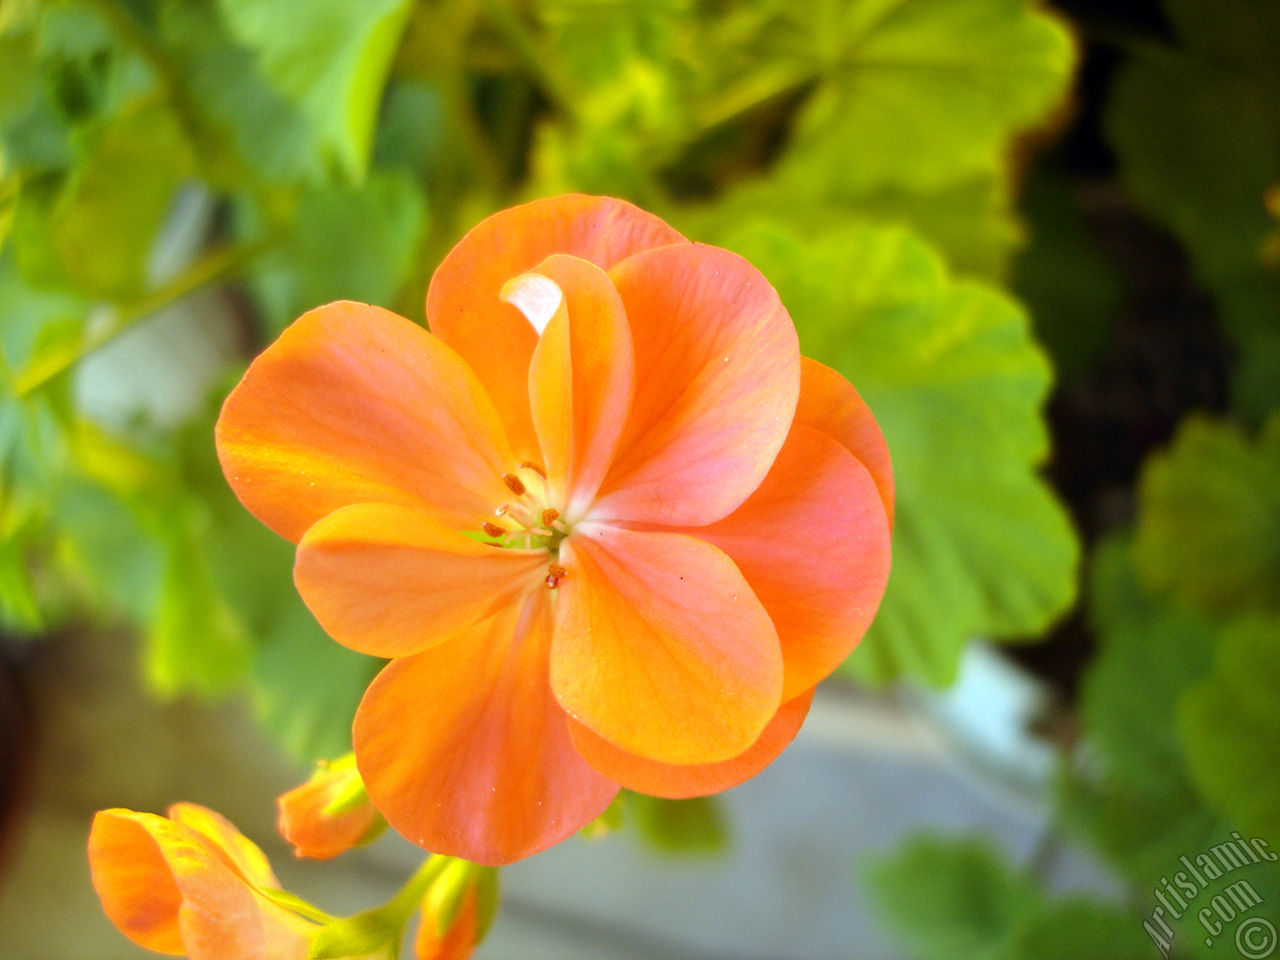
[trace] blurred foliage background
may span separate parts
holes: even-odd
[[[353,708],[378,664],[326,640],[292,590],[291,548],[252,520],[225,488],[211,446],[216,405],[253,355],[304,309],[339,297],[380,304],[422,322],[425,286],[439,257],[484,214],[525,199],[574,190],[627,197],[690,235],[744,253],[777,285],[808,354],[840,369],[872,404],[890,442],[900,492],[892,579],[877,624],[843,670],[855,683],[949,685],[971,640],[1000,640],[1063,693],[1061,823],[1093,843],[1131,885],[1141,914],[1161,874],[1233,827],[1280,843],[1280,45],[1280,5],[1271,0],[1064,0],[1056,9],[1020,0],[155,0],[0,0],[0,628],[10,649],[82,623],[129,622],[145,637],[142,670],[157,696],[247,694],[286,750],[304,759],[345,751]],[[1053,902],[976,840],[926,838],[873,870],[886,915],[918,957],[1054,957],[1066,930],[1102,958],[1148,956],[1150,944],[1118,905]],[[144,328],[162,329],[171,349],[152,364],[123,349]],[[1192,956],[1226,956],[1184,937]]]

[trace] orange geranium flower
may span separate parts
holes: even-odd
[[[320,928],[277,904],[262,892],[280,887],[262,851],[216,812],[193,804],[177,804],[170,808],[168,818],[121,809],[104,810],[95,816],[89,842],[89,856],[93,882],[108,916],[125,935],[144,948],[171,955],[188,955],[194,960],[306,960],[312,935]]]
[[[267,525],[298,544],[295,583],[314,614],[335,640],[392,661],[370,686],[356,718],[353,744],[369,795],[394,828],[429,849],[491,865],[514,861],[559,841],[602,813],[620,785],[667,797],[722,791],[761,770],[791,740],[805,716],[814,686],[848,655],[873,617],[888,575],[892,482],[886,446],[865,403],[839,374],[800,357],[794,327],[771,285],[747,261],[725,250],[689,242],[660,220],[618,200],[568,196],[519,206],[488,218],[465,237],[435,272],[426,301],[431,333],[385,310],[354,303],[335,303],[305,314],[256,360],[223,407],[216,438],[226,475],[244,504]]]

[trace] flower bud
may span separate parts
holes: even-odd
[[[370,801],[356,767],[354,754],[349,754],[335,761],[322,763],[309,781],[279,797],[279,831],[294,846],[297,857],[325,859],[334,857],[353,847],[371,842],[379,836],[387,824]]]
[[[415,943],[417,960],[466,960],[485,936],[495,914],[498,900],[498,871],[456,858],[451,862],[432,883],[423,899],[422,917]]]

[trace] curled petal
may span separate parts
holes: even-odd
[[[537,272],[520,274],[508,282],[500,293],[500,299],[514,306],[521,311],[540,337],[550,321],[560,311],[564,304],[563,292],[555,281]]]
[[[770,764],[795,737],[808,713],[814,691],[810,690],[784,703],[753,745],[739,755],[717,763],[694,765],[667,764],[635,756],[619,749],[580,724],[570,721],[570,728],[575,746],[591,765],[626,788],[647,794],[674,799],[681,799],[717,793],[735,786],[754,776]]]
[[[531,417],[525,375],[539,335],[518,308],[499,299],[500,291],[512,277],[534,270],[546,257],[561,253],[584,259],[606,270],[635,252],[684,241],[683,237],[656,217],[624,201],[607,198],[569,195],[534,201],[497,213],[478,224],[455,246],[433,275],[427,297],[427,316],[431,329],[465,358],[493,398],[521,459],[535,459],[539,450]]]
[[[294,575],[299,592],[325,631],[341,643],[360,652],[388,658],[412,654],[476,624],[509,605],[539,582],[546,563],[545,553],[494,547],[451,529],[416,510],[392,504],[349,505],[321,520],[306,533],[299,545]]]
[[[500,478],[515,462],[492,403],[466,363],[444,343],[411,322],[379,308],[341,301],[310,311],[292,325],[253,364],[225,402],[216,429],[218,451],[227,479],[246,507],[273,530],[296,542],[314,522],[345,505],[370,502],[398,503],[429,511],[444,523],[475,529],[507,493]]]
[[[551,653],[551,682],[557,698],[574,719],[626,752],[668,763],[710,763],[737,756],[754,743],[779,706],[782,676],[781,654],[774,625],[733,563],[719,549],[685,534],[629,531],[602,525],[580,525],[561,548],[561,563],[569,573],[559,586],[554,641]]]
[[[606,272],[585,260],[558,254],[540,264],[537,273],[526,276],[552,282],[561,293],[563,308],[554,312],[541,336],[530,366],[530,393],[533,415],[552,489],[560,495],[564,514],[571,522],[580,517],[590,503],[613,460],[630,406],[634,387],[634,359],[626,315],[620,298]]]
[[[171,955],[187,954],[194,960],[306,960],[310,925],[260,896],[233,864],[232,850],[185,823],[145,813],[116,809],[99,812],[94,821],[88,846],[93,882],[108,916],[123,933],[140,946]],[[196,817],[196,809],[185,804],[179,813],[207,825],[221,818]]]
[[[167,812],[169,820],[191,828],[210,840],[229,861],[235,870],[249,884],[257,887],[278,888],[279,884],[265,855],[258,846],[246,837],[224,817],[211,809],[193,803],[178,803],[171,806]]]
[[[698,526],[722,518],[739,505],[760,483],[781,446],[792,421],[799,391],[799,353],[794,327],[769,282],[745,260],[728,251],[697,243],[651,249],[628,258],[610,272],[627,312],[635,353],[635,396],[616,459],[589,514],[593,519]]]
[[[814,686],[848,657],[871,623],[884,592],[890,568],[890,533],[880,494],[866,468],[840,444],[819,430],[796,424],[763,483],[738,510],[717,523],[687,531],[720,548],[733,560],[778,630],[784,664],[783,699],[789,699]]]
[[[840,443],[862,463],[874,480],[892,529],[894,514],[894,479],[888,446],[871,411],[853,386],[840,374],[818,362],[806,357],[801,361],[801,388],[795,422],[823,431]]]
[[[618,788],[594,770],[573,749],[564,713],[551,694],[547,678],[551,615],[544,591],[441,644],[389,664],[370,686],[357,714],[353,734],[358,765],[371,798],[394,828],[426,849],[489,865],[503,865],[547,848],[601,815]]]
[[[97,813],[90,835],[89,854],[93,882],[108,916],[125,935],[144,948],[171,955],[186,953],[178,921],[184,897],[160,844],[165,842],[170,849],[190,849],[190,862],[204,866],[225,882],[212,888],[218,899],[232,901],[231,915],[252,914],[246,907],[247,900],[234,875],[187,831],[154,815],[116,809]]]

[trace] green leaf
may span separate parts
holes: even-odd
[[[1031,3],[1003,0],[863,0],[847,4],[803,3],[785,5],[784,21],[763,35],[765,44],[797,57],[797,66],[819,76],[819,86],[797,120],[791,150],[780,166],[779,178],[804,191],[818,188],[835,195],[860,195],[870,188],[891,185],[928,192],[1001,166],[1011,136],[1040,122],[1064,95],[1077,58],[1071,36],[1060,21]],[[828,181],[820,186],[812,180],[816,174]]]
[[[1183,611],[1150,594],[1142,586],[1132,564],[1130,539],[1120,536],[1103,542],[1095,552],[1090,580],[1091,618],[1100,646],[1083,679],[1080,702],[1081,723],[1092,745],[1099,750],[1108,769],[1128,781],[1158,790],[1166,788],[1181,766],[1182,749],[1176,734],[1175,709],[1179,695],[1203,676],[1212,661],[1217,636],[1213,626],[1197,615]]]
[[[224,693],[244,677],[251,659],[251,648],[242,626],[217,589],[198,546],[179,534],[167,547],[168,553],[157,606],[147,626],[144,663],[146,679],[156,692],[165,697],[187,692],[211,695]]]
[[[1024,232],[1014,213],[1008,173],[1003,168],[980,173],[937,190],[928,191],[886,188],[867,193],[850,206],[850,210],[878,222],[906,224],[945,255],[948,262],[957,272],[1003,281],[1010,254],[1024,243]],[[828,216],[848,218],[849,214],[819,202],[817,208],[828,210]]]
[[[1233,425],[1193,415],[1184,422],[1170,450],[1149,458],[1140,481],[1140,516],[1135,556],[1140,573],[1151,588],[1170,591],[1177,600],[1212,613],[1228,614],[1243,610],[1280,610],[1280,414],[1273,414],[1256,442],[1251,442]]]
[[[1140,921],[1132,915],[1113,906],[1081,898],[1057,902],[1049,909],[1034,915],[1024,922],[1013,938],[1006,955],[1011,960],[1078,960],[1084,956],[1093,960],[1151,960],[1154,954],[1152,944],[1143,931]]]
[[[445,136],[445,109],[442,93],[437,87],[410,80],[398,80],[389,86],[382,121],[379,125],[374,161],[381,167],[398,167],[422,177],[430,176],[442,163],[448,148]]]
[[[149,97],[132,105],[102,133],[82,164],[70,175],[49,209],[41,209],[25,233],[15,234],[15,242],[37,248],[41,264],[53,274],[43,278],[55,284],[64,277],[80,293],[121,300],[139,294],[148,283],[148,259],[178,187],[192,170],[189,146],[160,99]],[[19,245],[19,257],[32,254]]]
[[[1120,299],[1120,281],[1114,266],[1101,255],[1088,236],[1080,216],[1073,183],[1065,177],[1049,173],[1034,178],[1026,191],[1023,207],[1029,219],[1030,243],[1016,258],[1012,286],[1027,303],[1039,339],[1044,343],[1061,373],[1078,373],[1100,354]]]
[[[220,7],[233,33],[259,57],[263,71],[277,88],[299,105],[348,178],[356,182],[364,176],[371,150],[377,113],[390,64],[413,5],[410,0],[365,0],[359,4],[343,0],[316,0],[302,5],[290,0],[219,0]]]
[[[410,273],[426,221],[425,199],[421,190],[409,174],[403,171],[374,171],[361,187],[309,187],[299,200],[293,224],[277,250],[262,258],[255,284],[272,328],[280,329],[306,310],[341,298],[392,307],[403,283]]]
[[[1205,795],[1251,836],[1260,836],[1280,845],[1280,825],[1280,768],[1276,762],[1276,744],[1280,742],[1280,705],[1275,692],[1280,689],[1280,619],[1273,617],[1242,617],[1224,629],[1212,673],[1183,696],[1178,709],[1178,728],[1186,748],[1188,764],[1194,779]]]
[[[1161,906],[1165,923],[1172,923],[1172,937],[1161,927],[1152,926],[1164,941],[1160,949],[1166,954],[1171,939],[1178,949],[1175,955],[1220,960],[1238,956],[1230,929],[1208,948],[1197,910],[1207,907],[1215,896],[1249,897],[1255,907],[1280,894],[1275,868],[1269,863],[1244,864],[1244,871],[1208,881],[1192,894],[1193,883],[1175,854],[1150,881],[1139,884],[1130,910],[1079,895],[1051,902],[1031,876],[1013,872],[984,838],[946,838],[915,837],[889,858],[871,866],[865,884],[891,929],[918,960],[1076,960],[1082,956],[1099,960],[1141,960],[1157,955],[1144,923],[1158,908],[1152,890],[1174,903],[1182,902],[1166,896],[1176,880],[1180,892],[1188,897],[1180,922]],[[1201,854],[1213,859],[1213,846],[1207,841],[1184,849],[1189,860]],[[1212,843],[1230,840],[1225,833]]]
[[[1258,248],[1269,225],[1262,194],[1277,177],[1277,148],[1272,138],[1275,117],[1264,88],[1251,77],[1187,57],[1152,54],[1133,63],[1118,77],[1107,117],[1107,129],[1121,159],[1126,182],[1136,201],[1169,225],[1189,247],[1206,279],[1227,281],[1242,272],[1258,269]],[[1165,110],[1176,103],[1178,110]]]
[[[324,633],[299,598],[293,597],[280,608],[270,631],[260,639],[251,680],[252,698],[265,725],[288,752],[303,761],[339,755],[351,748],[351,725],[359,702],[382,662],[346,649]]]
[[[284,183],[319,173],[320,138],[298,106],[267,81],[254,54],[235,42],[213,5],[185,3],[162,3],[159,13],[158,33],[169,49],[198,113],[185,119],[201,134],[199,161],[203,172],[215,182],[230,189],[240,188],[255,175],[270,183]]]
[[[985,284],[951,279],[937,255],[905,230],[854,226],[805,241],[779,228],[758,224],[728,235],[724,241],[759,267],[779,291],[800,332],[802,352],[838,369],[863,394],[885,433],[893,459],[898,501],[889,589],[873,627],[847,665],[860,676],[882,682],[904,673],[941,685],[953,680],[964,645],[975,636],[1013,638],[1036,635],[1067,608],[1073,597],[1078,546],[1064,511],[1035,471],[1048,453],[1048,437],[1040,412],[1050,381],[1049,365],[1030,337],[1027,318],[1014,302]]]
[[[870,190],[859,196],[833,198],[817,190],[797,189],[773,178],[751,181],[730,191],[727,196],[699,209],[675,211],[673,218],[687,235],[698,238],[713,237],[731,225],[765,217],[802,234],[822,233],[846,226],[851,220],[905,225],[944,254],[949,264],[959,272],[998,280],[1004,273],[1010,253],[1022,243],[1023,232],[1013,215],[1008,177],[1002,170],[992,170],[935,190],[926,191],[895,186]]]
[[[865,889],[875,903],[888,928],[918,960],[996,960],[1007,956],[1020,921],[1040,904],[1041,895],[1029,881],[1013,873],[988,842],[977,839],[947,839],[925,835],[912,838],[890,857],[872,862],[864,872]]]
[[[1263,203],[1264,192],[1280,179],[1280,110],[1273,61],[1257,59],[1276,43],[1274,6],[1263,0],[1231,0],[1221,6],[1171,0],[1166,5],[1185,49],[1144,48],[1118,75],[1105,119],[1108,135],[1120,160],[1122,173],[1133,198],[1150,216],[1169,227],[1187,247],[1199,277],[1216,295],[1225,324],[1242,349],[1234,389],[1237,405],[1256,416],[1280,399],[1280,336],[1274,326],[1280,312],[1280,268],[1264,263],[1263,249],[1271,224]]]
[[[15,637],[35,634],[48,627],[48,619],[32,574],[31,561],[43,545],[45,530],[40,518],[25,509],[19,516],[17,510],[11,505],[0,529],[0,633]]]
[[[24,370],[39,365],[44,357],[61,350],[68,341],[79,342],[84,322],[90,308],[87,301],[67,291],[39,288],[28,282],[16,265],[14,257],[4,256],[0,261],[0,354],[9,375],[15,377]]]
[[[215,587],[252,642],[247,684],[256,709],[266,727],[289,753],[303,761],[340,756],[351,749],[351,723],[362,695],[382,662],[347,649],[326,635],[301,600],[292,581],[295,546],[272,532],[241,506],[224,481],[212,440],[213,409],[206,418],[192,423],[177,440],[176,453],[181,463],[182,487],[196,502],[204,520],[199,529],[201,552]]]
[[[136,622],[145,622],[155,609],[165,562],[161,545],[125,502],[99,484],[73,477],[53,499],[66,551],[70,554],[81,577],[90,587],[96,600],[107,610],[122,612]]]
[[[29,109],[39,90],[37,67],[37,53],[34,31],[16,31],[0,35],[0,127],[6,126]]]
[[[671,800],[627,791],[625,795],[623,819],[626,823],[634,825],[642,838],[658,849],[668,853],[683,855],[708,855],[722,852],[729,843],[729,828],[719,800],[712,796],[678,800]]]
[[[1079,701],[1082,732],[1095,755],[1093,768],[1067,779],[1063,785],[1064,817],[1087,833],[1106,856],[1141,889],[1148,889],[1185,853],[1203,848],[1221,825],[1219,816],[1208,810],[1188,776],[1176,728],[1175,711],[1179,696],[1209,670],[1217,635],[1209,623],[1145,592],[1132,566],[1130,539],[1117,537],[1102,543],[1096,551],[1090,578],[1090,616],[1101,645],[1084,678]]]
[[[845,223],[850,214],[909,225],[942,247],[960,268],[996,277],[1021,235],[1011,210],[1008,154],[1015,135],[1042,122],[1066,92],[1076,57],[1068,32],[1056,19],[1023,0],[869,0],[703,5],[682,2],[594,4],[563,0],[542,0],[536,6],[545,29],[543,87],[551,86],[570,121],[544,123],[534,144],[533,172],[537,193],[576,189],[627,196],[651,207],[663,205],[663,185],[677,193],[712,194],[738,182],[715,203],[685,219],[727,223],[762,212],[801,231]]]
[[[1164,0],[1165,12],[1180,36],[1184,37],[1189,45],[1207,58],[1241,67],[1270,70],[1280,59],[1280,8],[1271,0],[1215,0],[1211,5],[1198,0]]]

